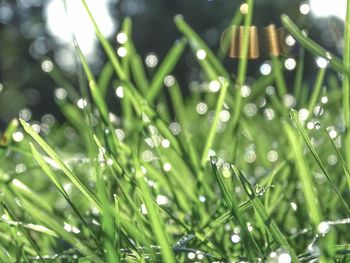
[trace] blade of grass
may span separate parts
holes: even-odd
[[[283,74],[283,70],[281,62],[279,57],[277,56],[273,56],[272,54],[271,58],[272,64],[272,69],[273,73],[276,83],[278,94],[281,98],[287,93],[287,87],[285,79]]]
[[[18,126],[18,121],[17,119],[13,119],[9,124],[6,129],[4,133],[0,138],[0,147],[6,147],[10,144],[12,140],[12,136],[13,134],[16,130]]]
[[[302,189],[304,193],[307,210],[314,228],[315,230],[322,220],[321,210],[317,201],[318,199],[317,195],[313,187],[313,182],[311,174],[305,162],[303,155],[303,149],[301,144],[297,136],[292,128],[289,124],[285,123],[283,127],[286,134],[289,142],[292,147],[292,151],[294,156],[296,166],[298,171],[297,174],[299,177],[302,184]]]
[[[187,41],[184,37],[180,40],[176,41],[172,48],[170,50],[167,54],[157,71],[154,76],[150,84],[149,89],[146,95],[146,97],[149,102],[153,102],[164,84],[164,79],[174,68],[181,56],[186,46],[187,42]]]
[[[31,236],[28,232],[28,228],[27,230],[22,224],[19,224],[15,226],[23,233],[24,233],[25,238],[33,248],[36,252],[41,262],[45,262],[42,256],[39,248]],[[3,206],[7,216],[8,217],[10,221],[18,221],[11,210],[8,208],[4,202],[1,202],[2,206]]]
[[[167,236],[165,230],[164,225],[160,218],[159,212],[156,208],[152,199],[152,197],[144,178],[138,158],[135,150],[134,153],[133,159],[135,166],[136,172],[135,176],[138,184],[149,215],[152,230],[158,243],[162,249],[162,257],[164,262],[175,263],[176,261],[174,253],[171,247]]]
[[[350,171],[346,162],[339,150],[337,146],[335,144],[329,133],[325,128],[324,131],[329,139],[333,147],[336,152],[338,157],[341,161],[342,165],[346,175],[348,185],[349,191],[350,189]]]
[[[98,85],[100,88],[100,92],[102,97],[105,98],[105,96],[106,96],[110,81],[111,81],[114,71],[113,67],[110,62],[107,62],[104,66],[102,70],[98,79]]]
[[[256,194],[252,186],[249,182],[239,170],[233,165],[231,167],[236,177],[240,179],[241,182],[246,193],[251,201],[254,208],[258,215],[260,216],[269,232],[280,247],[282,247],[287,250],[290,256],[291,256],[292,262],[299,262],[296,253],[278,227],[273,219],[269,215],[265,209],[261,201]]]
[[[331,67],[336,71],[344,73],[348,75],[350,74],[350,70],[344,67],[344,66],[341,60],[333,54],[330,53],[330,52],[323,48],[314,41],[309,38],[302,33],[299,29],[287,15],[283,14],[281,18],[282,23],[295,39],[299,41],[302,46],[314,55],[323,57],[324,58],[329,61]]]
[[[246,78],[247,66],[247,62],[249,46],[249,29],[251,25],[252,21],[253,14],[254,0],[247,0],[246,3],[248,7],[248,12],[244,18],[244,23],[243,38],[241,46],[241,57],[239,60],[237,75],[235,86],[235,90],[234,109],[232,120],[232,128],[234,132],[236,132],[238,125],[239,120],[241,116],[242,100],[241,91],[241,86],[245,84]],[[235,143],[232,144],[235,145]]]
[[[71,233],[66,231],[63,227],[63,223],[60,224],[54,219],[52,217],[25,200],[22,199],[23,205],[30,214],[40,222],[45,225],[49,226],[58,235],[69,243],[84,255],[88,256],[93,262],[101,263],[105,262],[99,258],[91,249],[78,238]]]
[[[348,213],[350,214],[350,209],[347,203],[340,193],[337,188],[334,184],[330,176],[326,170],[315,148],[312,144],[310,139],[306,131],[302,125],[299,119],[298,115],[296,111],[292,109],[291,111],[290,109],[290,115],[292,119],[296,124],[298,130],[304,141],[304,142],[307,146],[312,154],[313,157],[322,171],[330,185],[334,192],[336,193],[344,207],[345,207]]]
[[[91,236],[95,243],[99,249],[100,245],[94,233],[89,225],[79,211],[72,200],[71,200],[69,196],[60,183],[58,179],[55,174],[40,154],[32,143],[30,143],[30,147],[34,158],[45,173],[50,179],[54,184],[55,186],[71,207],[85,227],[86,227],[91,235]]]
[[[42,149],[49,155],[51,159],[53,159],[64,173],[80,191],[91,204],[100,210],[101,210],[100,206],[94,195],[88,189],[83,183],[71,170],[68,166],[66,166],[60,158],[50,146],[37,134],[29,124],[24,121],[25,120],[20,119],[20,121],[25,131],[33,138],[35,142],[39,144]]]
[[[232,40],[236,36],[234,36],[231,34],[225,34],[222,40],[221,39],[220,47],[217,52],[217,57],[221,60],[223,60],[227,54],[230,44]],[[226,29],[227,30],[233,26],[237,26],[236,27],[240,25],[243,18],[242,13],[239,9],[237,9],[234,14],[232,19],[229,25]]]
[[[343,95],[343,109],[345,129],[346,160],[349,165],[350,162],[350,131],[349,133],[350,125],[350,79],[349,75],[345,74],[344,73],[342,85]],[[348,71],[350,71],[350,1],[347,1],[346,12],[345,26],[344,33],[344,39],[343,64],[344,68]]]
[[[202,169],[204,168],[207,162],[207,161],[209,150],[212,146],[214,142],[215,138],[215,134],[216,134],[219,121],[219,116],[221,111],[223,107],[225,98],[229,84],[229,83],[226,79],[221,82],[219,79],[221,85],[219,97],[216,106],[214,118],[204,147],[201,157],[200,166],[201,164]]]
[[[304,48],[301,48],[301,52],[298,58],[297,65],[297,67],[294,82],[294,87],[293,89],[295,98],[299,101],[301,97],[301,90],[303,82],[304,67],[305,61],[305,52]]]
[[[104,49],[107,55],[109,60],[116,72],[116,73],[120,80],[124,81],[127,80],[127,77],[121,66],[120,62],[115,54],[115,53],[111,45],[108,41],[103,35],[98,26],[86,2],[86,0],[81,0],[88,15],[94,27],[96,35]]]
[[[259,247],[251,233],[249,231],[247,227],[246,223],[241,214],[239,211],[238,205],[237,201],[235,197],[229,190],[226,183],[223,179],[222,175],[219,172],[216,164],[217,160],[217,156],[213,156],[212,158],[211,156],[211,165],[215,178],[218,183],[225,202],[229,209],[232,216],[240,227],[243,229],[247,244],[247,248],[252,247],[256,253],[260,256],[262,256],[263,255]]]
[[[317,101],[319,98],[321,92],[322,84],[323,83],[326,71],[326,68],[320,68],[317,75],[315,83],[313,88],[311,97],[309,103],[308,112],[309,110],[309,118],[311,118],[314,111],[315,106]]]
[[[194,41],[196,42],[198,47],[202,48],[206,53],[210,62],[213,66],[218,74],[224,77],[228,77],[229,75],[225,68],[224,68],[222,64],[217,58],[215,55],[206,44],[192,28],[187,24],[182,15],[176,15],[174,18],[175,23],[180,32],[181,32],[191,41],[189,42]]]

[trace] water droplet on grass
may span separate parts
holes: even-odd
[[[121,44],[122,44],[126,43],[128,39],[127,35],[123,32],[119,32],[116,37],[117,42]]]
[[[175,84],[175,80],[174,76],[170,75],[168,75],[164,78],[164,82],[165,86],[170,87],[171,87]]]
[[[262,196],[265,192],[265,188],[257,184],[257,186],[256,184],[254,190],[256,194]]]
[[[323,236],[327,234],[330,229],[330,226],[328,222],[323,221],[323,222],[320,223],[317,228],[318,233]]]
[[[210,160],[212,164],[217,164],[218,160],[218,157],[216,156],[210,156]]]
[[[333,155],[329,155],[327,159],[327,163],[330,165],[334,165],[337,164],[338,158],[337,160],[337,156]]]
[[[206,58],[206,54],[205,50],[201,49],[199,49],[196,53],[197,58],[200,60],[204,60]]]
[[[194,252],[189,252],[187,256],[188,258],[188,259],[192,260],[195,259],[196,255]]]
[[[66,100],[67,96],[68,96],[67,91],[63,88],[57,88],[56,90],[55,88],[54,94],[57,100],[62,101]]]
[[[154,53],[150,53],[146,55],[145,62],[148,67],[153,68],[157,66],[158,62],[158,58],[156,54]]]
[[[231,237],[231,241],[236,244],[237,242],[238,244],[240,240],[240,236],[236,234],[233,234]]]
[[[86,108],[88,104],[86,99],[82,98],[81,98],[76,102],[77,106],[81,109],[85,109]]]
[[[317,130],[321,128],[321,123],[317,121],[313,124],[315,125],[315,129],[317,129]]]

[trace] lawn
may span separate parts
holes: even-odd
[[[223,65],[234,38],[231,34],[224,34],[220,50],[212,50],[180,15],[174,16],[174,22],[181,35],[151,75],[147,73],[155,59],[149,56],[145,66],[136,49],[131,36],[134,29],[130,18],[125,18],[116,39],[117,43],[107,40],[100,31],[87,4],[82,0],[86,11],[94,24],[96,35],[108,59],[99,75],[94,74],[78,44],[74,46],[81,66],[79,87],[72,86],[51,59],[47,58],[41,64],[43,71],[56,81],[55,100],[65,118],[65,122],[58,122],[48,114],[38,121],[27,119],[25,114],[9,123],[1,136],[0,161],[1,195],[0,262],[276,262],[350,262],[350,194],[350,132],[350,4],[349,0],[345,24],[343,59],[332,54],[310,38],[285,14],[280,17],[288,40],[299,47],[298,54],[292,58],[281,54],[271,47],[266,62],[254,79],[246,74],[251,61],[251,30],[254,1],[248,0],[234,15],[228,29],[241,25],[236,73]],[[181,87],[173,71],[186,49],[190,49],[201,73],[201,79],[188,83],[188,87]],[[318,69],[309,88],[305,74],[304,58],[306,54],[314,56]],[[112,114],[106,101],[112,89],[121,110]],[[294,80],[285,81],[287,65],[295,67]],[[270,45],[277,44],[270,38]],[[186,88],[190,95],[183,95]]]

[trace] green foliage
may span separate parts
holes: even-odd
[[[174,18],[175,24],[183,36],[170,50],[153,74],[148,73],[131,39],[132,25],[130,18],[126,18],[121,28],[128,38],[123,45],[127,51],[126,57],[118,57],[113,46],[101,33],[86,2],[82,0],[108,61],[98,77],[94,76],[80,48],[75,46],[88,82],[82,84],[81,95],[55,68],[49,75],[66,90],[67,97],[57,96],[57,103],[67,120],[64,124],[51,123],[49,127],[38,132],[38,126],[20,119],[21,128],[15,119],[1,137],[0,177],[1,181],[0,262],[191,262],[195,261],[216,262],[306,262],[316,259],[322,262],[349,262],[349,197],[350,181],[348,145],[348,98],[342,98],[349,93],[349,61],[344,58],[344,63],[304,35],[288,16],[282,15],[282,23],[308,52],[328,59],[330,68],[319,69],[311,94],[303,90],[304,50],[298,58],[294,90],[287,90],[283,68],[283,58],[271,56],[272,74],[258,77],[251,86],[246,85],[248,61],[247,56],[249,42],[247,27],[244,31],[242,56],[238,61],[237,79],[221,63],[227,47],[215,54],[180,14]],[[180,85],[172,73],[187,46],[191,48],[204,77],[188,97],[183,97]],[[114,102],[120,104],[121,112],[118,117],[111,113],[105,99],[109,88],[113,88],[115,79],[123,91],[123,96]],[[250,26],[253,14],[253,0],[248,0],[249,11],[245,16],[236,11],[231,24]],[[342,88],[333,79],[337,73],[344,73]],[[345,33],[349,40],[350,25],[348,14]],[[345,42],[345,55],[349,56],[350,43]],[[340,114],[339,105],[342,101],[344,109]]]

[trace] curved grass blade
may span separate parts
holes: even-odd
[[[302,184],[303,188],[302,189],[304,193],[306,205],[309,212],[309,215],[315,230],[321,222],[322,218],[321,210],[317,201],[318,199],[317,195],[313,187],[313,183],[311,173],[308,168],[303,157],[303,149],[301,143],[292,127],[287,123],[284,124],[284,130],[288,138],[289,143],[292,147],[292,151],[294,155],[296,166],[298,170],[298,175]]]
[[[230,44],[232,40],[233,36],[229,34],[224,34],[224,36],[221,41],[221,44],[217,52],[217,57],[221,60],[223,60],[227,54]],[[230,28],[232,26],[239,26],[243,18],[242,12],[238,9],[237,9],[228,27],[226,28]]]
[[[232,119],[232,131],[236,132],[238,125],[239,120],[241,116],[242,101],[242,97],[240,92],[241,86],[245,84],[246,79],[248,51],[249,47],[249,29],[251,25],[252,21],[253,14],[254,0],[247,0],[246,3],[248,6],[248,12],[244,18],[244,25],[242,45],[241,49],[242,55],[239,61],[237,75],[236,83],[235,84],[236,92],[234,100],[234,111]]]
[[[63,227],[63,221],[61,225],[56,220],[49,215],[43,211],[39,209],[34,205],[25,200],[22,200],[24,208],[35,218],[43,224],[49,226],[59,236],[68,242],[80,252],[84,255],[88,256],[93,262],[100,263],[105,262],[97,255],[85,244],[77,237],[71,233],[66,231]]]
[[[228,80],[223,80],[225,81],[220,82],[221,87],[219,97],[216,106],[214,118],[207,138],[201,157],[200,163],[202,168],[206,165],[209,150],[212,146],[214,142],[215,136],[217,129],[219,121],[219,116],[221,111],[223,107],[225,98],[229,84]]]
[[[171,247],[167,236],[165,230],[164,225],[160,218],[159,214],[153,200],[147,184],[146,184],[144,176],[142,172],[141,167],[136,155],[136,151],[132,151],[134,152],[133,160],[135,165],[136,172],[135,176],[140,189],[141,194],[146,206],[149,216],[152,229],[156,239],[162,250],[162,257],[164,262],[169,263],[175,263],[176,259],[173,251]]]
[[[183,39],[176,41],[174,45],[167,54],[164,60],[161,64],[151,82],[146,97],[148,101],[153,102],[164,84],[164,79],[174,68],[184,50],[187,43],[187,41],[184,37]]]
[[[350,130],[349,132],[350,126],[350,78],[348,74],[343,77],[342,87],[343,93],[342,99],[343,97],[343,109],[345,129],[346,160],[349,164],[350,158]],[[344,40],[343,63],[344,67],[350,72],[350,2],[347,0],[346,14],[344,34]]]
[[[292,259],[292,262],[299,262],[296,254],[294,250],[290,245],[287,240],[278,227],[275,222],[268,214],[263,205],[261,201],[256,194],[252,186],[249,182],[239,170],[233,165],[231,167],[233,172],[240,180],[246,193],[251,201],[254,209],[264,222],[266,227],[269,231],[269,232],[277,243],[282,247],[287,250]]]
[[[13,119],[9,124],[6,129],[4,133],[0,138],[0,147],[6,147],[10,144],[12,140],[12,136],[13,134],[16,130],[19,124],[17,119]]]
[[[175,23],[180,32],[182,32],[190,41],[195,41],[198,45],[201,48],[205,51],[211,64],[212,64],[218,74],[224,77],[228,77],[229,75],[225,68],[224,68],[222,64],[217,58],[215,55],[206,44],[192,28],[187,24],[182,15],[176,15],[174,18]]]
[[[91,236],[95,243],[97,247],[101,247],[96,237],[91,228],[81,214],[75,205],[73,201],[72,201],[63,187],[60,183],[55,174],[40,154],[32,143],[30,143],[30,147],[34,158],[38,163],[44,172],[50,179],[54,184],[58,190],[68,203],[76,214],[85,227],[87,228],[91,235]]]
[[[98,86],[100,87],[100,91],[101,95],[103,98],[106,96],[109,84],[111,80],[114,73],[114,71],[113,67],[110,62],[107,62],[104,66],[102,70],[98,79]]]
[[[338,156],[341,161],[342,165],[346,175],[348,185],[349,191],[350,189],[350,171],[347,164],[346,163],[345,159],[343,157],[338,148],[335,144],[329,133],[325,128],[324,130],[328,137],[332,145]]]
[[[14,225],[17,226],[24,234],[25,238],[33,248],[36,252],[41,262],[46,262],[44,261],[39,248],[31,236],[28,232],[28,228],[27,230],[22,224],[18,224]],[[11,221],[17,221],[12,211],[8,208],[4,202],[1,202],[2,206],[3,206],[6,213],[6,215],[9,219]]]
[[[56,162],[59,167],[64,173],[80,191],[91,204],[100,210],[101,210],[101,208],[98,202],[93,194],[88,189],[83,183],[71,170],[68,166],[66,166],[60,158],[50,146],[37,134],[29,124],[24,121],[25,120],[20,119],[20,121],[25,131],[33,138],[35,142],[39,144],[42,149],[49,155],[51,159]]]
[[[348,75],[350,74],[350,70],[347,68],[345,68],[341,60],[333,54],[332,54],[328,51],[306,36],[302,33],[299,29],[287,15],[283,14],[281,18],[282,23],[295,39],[299,41],[302,46],[309,51],[314,55],[323,57],[324,58],[329,61],[331,67],[335,70],[339,72],[345,73]]]
[[[290,115],[293,121],[296,123],[298,130],[304,141],[307,146],[312,154],[313,157],[322,171],[330,185],[333,190],[338,196],[341,202],[346,209],[349,214],[350,214],[350,209],[347,203],[340,193],[337,188],[334,184],[331,178],[325,168],[316,150],[312,144],[310,139],[306,131],[302,125],[300,121],[297,113],[295,110],[291,109],[290,111]]]
[[[102,117],[107,124],[109,120],[108,117],[108,110],[105,101],[97,84],[84,56],[79,46],[76,43],[76,49],[78,53],[84,69],[86,75],[89,81],[89,85],[92,96],[93,99]]]
[[[322,84],[323,83],[326,71],[326,68],[320,68],[318,72],[314,86],[312,90],[312,94],[310,100],[308,108],[309,114],[309,118],[310,118],[314,110],[316,103],[319,98],[321,92]]]
[[[113,49],[113,48],[106,38],[104,37],[97,24],[85,0],[81,0],[88,15],[94,27],[96,35],[104,49],[107,55],[109,60],[116,72],[116,73],[120,80],[124,81],[127,80],[127,77]]]
[[[232,216],[236,222],[243,230],[244,234],[246,238],[247,245],[246,248],[252,247],[256,253],[260,256],[262,256],[263,255],[259,247],[254,238],[249,231],[246,224],[245,220],[243,219],[239,210],[238,204],[236,199],[233,194],[229,191],[228,187],[223,179],[221,174],[219,172],[216,164],[217,160],[217,156],[213,156],[212,158],[211,156],[211,165],[215,178],[218,183],[225,202],[229,209]]]

